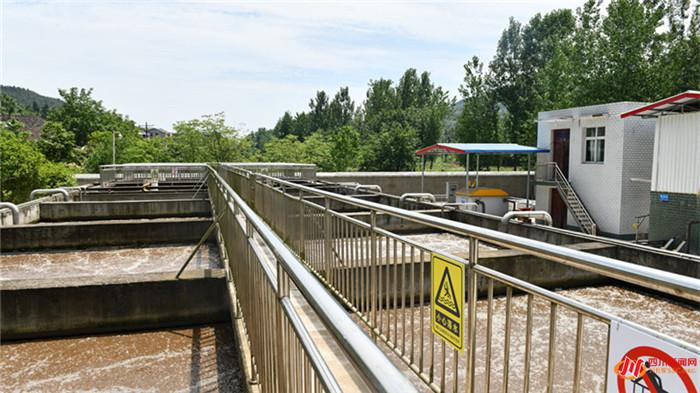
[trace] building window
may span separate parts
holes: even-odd
[[[595,163],[600,163],[604,162],[605,144],[605,127],[589,127],[585,129],[585,158],[584,162]]]

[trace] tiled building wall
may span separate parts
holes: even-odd
[[[634,233],[633,224],[637,221],[635,217],[649,214],[650,198],[649,200],[650,182],[640,180],[650,181],[652,173],[655,126],[655,119],[643,119],[639,117],[632,117],[624,120],[625,134],[623,149],[623,163],[621,181],[621,200],[620,233]],[[643,222],[639,230],[640,233],[648,233],[648,219]]]
[[[650,220],[649,235],[650,240],[664,241],[673,237],[678,240],[683,239],[687,241],[686,234],[689,222],[695,220],[700,220],[700,196],[695,194],[666,193],[660,192],[651,192]],[[700,254],[699,250],[700,246],[700,226],[696,225],[691,235],[690,243],[692,251],[696,254]]]

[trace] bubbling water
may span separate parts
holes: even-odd
[[[177,271],[186,260],[194,245],[181,245],[154,245],[139,247],[119,247],[93,248],[81,250],[58,250],[35,252],[4,253],[0,258],[0,280],[35,279],[57,278],[61,277],[112,276],[127,274],[136,274]],[[200,247],[188,266],[186,270],[214,268],[218,268],[222,266],[216,244],[206,243]]]
[[[0,346],[0,391],[94,391],[193,391],[244,392],[244,378],[240,367],[232,329],[227,323],[196,327],[123,334],[42,340],[4,344]]]

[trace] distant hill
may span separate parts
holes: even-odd
[[[459,118],[461,116],[464,106],[464,100],[462,99],[455,102],[452,107],[450,113],[448,113],[444,121],[444,133],[441,142],[449,143],[450,142],[460,142],[456,140],[456,129]]]
[[[34,106],[35,101],[40,111],[46,105],[50,109],[63,104],[63,101],[59,99],[41,95],[31,90],[19,87],[0,85],[0,93],[5,94],[15,99],[20,104],[31,110]]]

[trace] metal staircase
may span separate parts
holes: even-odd
[[[597,227],[591,216],[569,182],[555,162],[550,162],[538,165],[537,177],[537,181],[555,185],[568,210],[575,219],[583,232],[593,235],[597,234]]]

